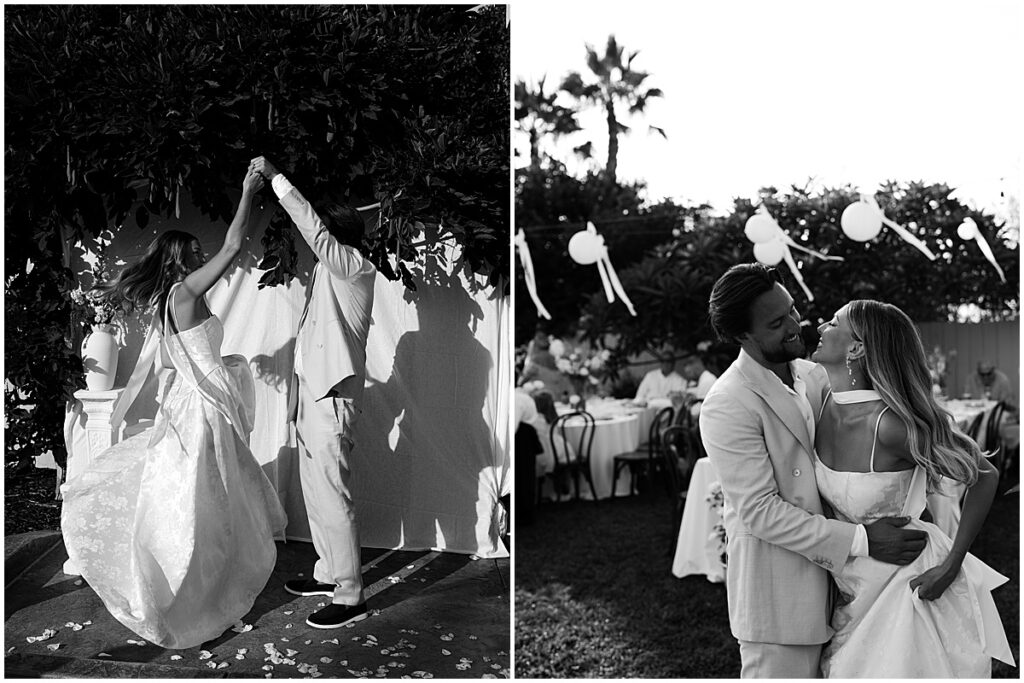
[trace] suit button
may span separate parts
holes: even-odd
[[[795,468],[793,471],[793,476],[798,477],[801,475],[801,471],[799,468]]]

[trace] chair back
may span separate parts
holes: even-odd
[[[1004,402],[1000,401],[994,406],[989,415],[986,427],[984,441],[978,443],[983,450],[991,452],[996,450],[1000,444],[1000,434],[999,429],[1006,407]]]
[[[577,411],[559,416],[551,426],[549,432],[549,437],[553,454],[555,458],[556,466],[566,466],[571,464],[569,449],[571,445],[575,450],[575,461],[584,463],[589,466],[590,453],[595,431],[595,421],[592,415],[584,411]],[[567,427],[573,427],[582,426],[577,439],[573,439],[571,434],[567,433]],[[562,449],[562,453],[565,457],[565,462],[561,462],[556,442],[559,438],[566,447]]]
[[[650,426],[647,443],[648,447],[648,454],[652,459],[659,452],[661,445],[663,433],[672,425],[675,410],[671,405],[658,411]]]
[[[985,413],[983,412],[975,416],[971,421],[965,431],[966,435],[981,445],[980,436],[980,428],[985,415]]]
[[[673,425],[665,430],[662,436],[661,454],[664,466],[665,474],[671,497],[675,499],[686,489],[695,458],[690,458],[688,444],[689,436],[687,430],[679,425]]]
[[[690,408],[686,409],[676,423],[686,431],[686,444],[688,455],[692,456],[693,461],[701,457],[705,457],[707,454],[704,448],[700,434],[698,414],[699,416],[699,407],[702,403],[703,399],[697,399],[689,404]],[[697,412],[692,410],[692,406],[698,406]]]

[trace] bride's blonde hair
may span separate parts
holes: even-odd
[[[936,491],[941,474],[972,487],[979,475],[979,459],[984,456],[977,443],[958,428],[949,412],[940,407],[933,396],[923,343],[915,326],[908,316],[896,306],[873,300],[853,300],[848,305],[848,318],[855,339],[862,341],[865,349],[864,368],[873,388],[880,394],[884,402],[901,420],[907,428],[910,452],[913,458],[926,472],[929,490]]]

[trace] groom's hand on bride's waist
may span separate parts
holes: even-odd
[[[927,533],[919,529],[902,529],[911,520],[907,516],[898,518],[884,518],[870,524],[865,525],[868,541],[870,557],[882,562],[900,565],[908,564],[918,557],[925,547],[927,540]]]

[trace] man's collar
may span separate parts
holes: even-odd
[[[785,386],[785,383],[773,372],[761,364],[743,349],[741,347],[738,359],[739,366],[744,375],[749,379],[759,382],[764,382],[777,381]],[[800,365],[794,360],[788,363],[794,382],[798,380],[803,381],[802,375],[800,372]]]

